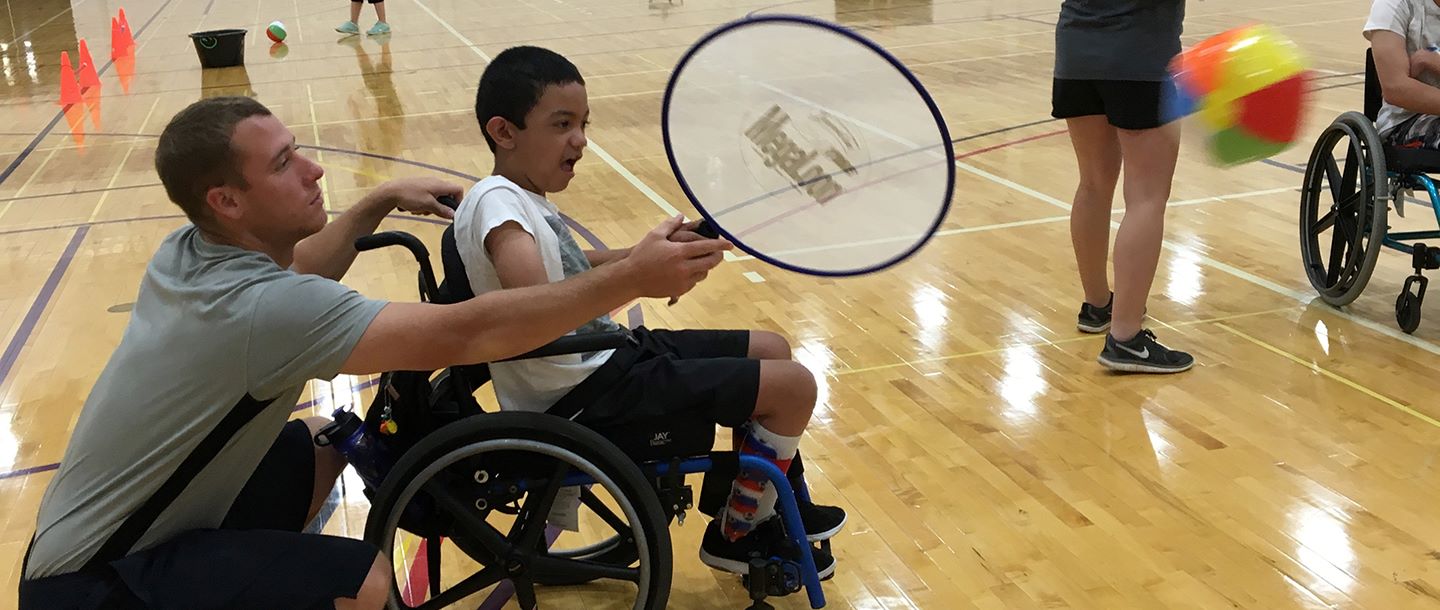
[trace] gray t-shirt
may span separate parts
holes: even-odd
[[[1185,9],[1184,0],[1063,0],[1056,29],[1056,51],[1054,77],[1062,79],[1158,81],[1166,80],[1169,61],[1181,51],[1180,38]]]
[[[209,242],[190,224],[168,235],[152,259],[143,278],[128,328],[84,404],[58,471],[43,497],[26,578],[38,578],[81,569],[119,525],[162,485],[194,448],[246,394],[257,400],[274,400],[224,446],[141,538],[132,551],[151,547],[187,530],[218,527],[239,492],[288,419],[308,379],[332,379],[385,302],[371,300],[332,280],[282,269],[265,254]]]

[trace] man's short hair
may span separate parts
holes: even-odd
[[[585,84],[577,67],[561,55],[547,49],[531,46],[517,46],[505,50],[496,56],[483,72],[477,88],[475,107],[476,117],[491,152],[496,151],[496,143],[485,128],[488,121],[495,116],[502,117],[521,129],[525,128],[525,117],[539,102],[546,87],[552,85]]]
[[[231,140],[237,124],[253,116],[269,116],[273,114],[264,105],[249,97],[214,97],[195,102],[175,115],[162,131],[155,154],[155,167],[169,198],[180,207],[192,222],[200,224],[211,218],[206,201],[206,194],[212,188],[226,184],[248,189]]]

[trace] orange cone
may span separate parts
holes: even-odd
[[[133,37],[133,31],[127,20],[124,9],[120,7],[118,14],[118,21],[126,47],[124,48],[131,48],[135,47],[135,41]]]
[[[111,23],[111,54],[110,56],[112,60],[116,59],[121,56],[122,49],[120,43],[120,33],[118,19],[112,16]]]
[[[80,87],[89,89],[91,88],[98,89],[101,85],[101,83],[90,53],[88,49],[86,41],[82,38],[79,42],[79,67],[78,76]]]
[[[69,59],[68,51],[62,51],[61,56],[60,85],[60,105],[68,106],[82,102],[79,85]]]

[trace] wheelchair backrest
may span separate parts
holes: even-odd
[[[1367,49],[1365,59],[1364,104],[1364,114],[1372,121],[1377,120],[1379,111],[1383,102],[1383,94],[1374,61],[1372,50]]]
[[[444,303],[458,303],[475,297],[468,280],[468,276],[458,251],[453,224],[444,229],[441,242],[441,257],[444,276],[440,291]]]

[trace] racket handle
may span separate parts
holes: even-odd
[[[454,197],[449,195],[442,195],[436,198],[438,202],[453,210],[458,210],[458,203]]]
[[[708,219],[702,221],[696,226],[695,233],[710,239],[718,239],[719,235],[718,231],[711,223]]]

